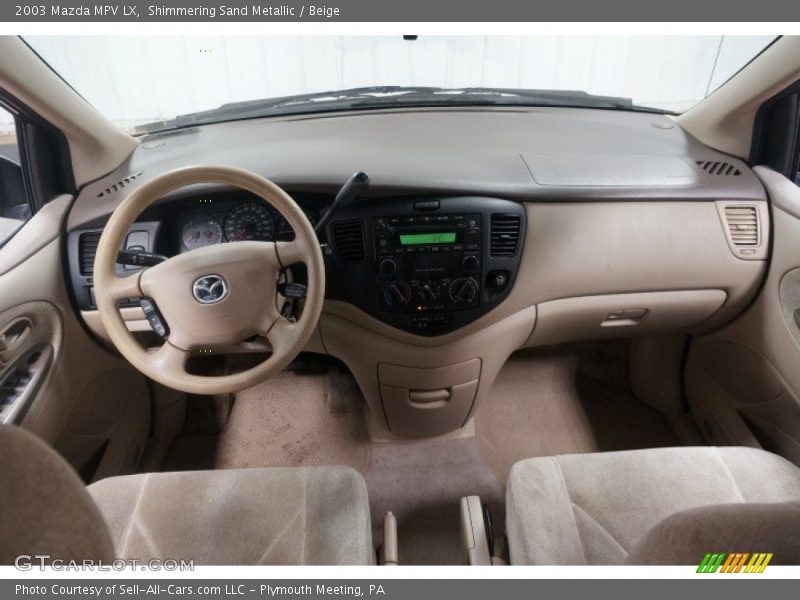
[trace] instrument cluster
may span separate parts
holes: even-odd
[[[275,210],[260,199],[222,200],[216,199],[198,198],[199,206],[192,210],[182,214],[179,225],[179,236],[178,251],[184,252],[215,244],[238,241],[289,241],[294,239],[294,232],[285,219]],[[302,207],[313,227],[321,216],[316,208]]]

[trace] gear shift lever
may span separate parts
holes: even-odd
[[[315,227],[315,231],[319,237],[322,232],[333,216],[339,209],[348,204],[364,193],[369,186],[370,182],[369,176],[364,171],[359,171],[352,175],[344,184],[337,194],[329,210],[324,214]]]

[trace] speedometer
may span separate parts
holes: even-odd
[[[275,223],[271,212],[265,204],[256,202],[246,202],[235,206],[228,213],[225,219],[224,232],[228,241],[241,241],[246,240],[269,241],[274,240],[275,228]]]

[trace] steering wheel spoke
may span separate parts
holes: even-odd
[[[188,351],[181,349],[167,341],[159,348],[148,353],[150,360],[154,367],[170,373],[185,373],[187,360],[189,355]]]
[[[282,315],[278,315],[270,328],[265,334],[265,336],[273,349],[273,353],[281,351],[281,348],[290,340],[294,338],[296,332],[297,324],[287,319]]]
[[[141,296],[140,281],[141,271],[126,277],[114,277],[109,280],[104,287],[104,291],[107,297],[114,301],[118,301]]]
[[[275,242],[275,246],[278,258],[282,266],[286,267],[294,264],[306,262],[308,255],[307,246],[296,239],[292,241],[281,241]]]

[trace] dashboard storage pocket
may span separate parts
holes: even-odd
[[[393,433],[413,437],[437,435],[452,431],[464,425],[471,412],[480,379],[481,362],[479,358],[443,367],[429,368],[409,367],[383,363],[379,365],[379,378],[381,399],[388,424]]]

